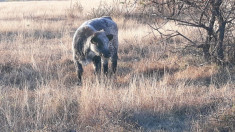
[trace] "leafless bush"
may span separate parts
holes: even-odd
[[[92,8],[91,10],[88,14],[88,18],[95,18],[103,16],[117,16],[115,17],[120,16],[118,17],[122,16],[129,11],[125,5],[125,8],[123,3],[118,0],[113,0],[111,4],[106,3],[108,2],[103,1],[102,0],[96,8]]]
[[[66,12],[68,13],[66,13],[67,17],[72,18],[76,18],[83,13],[83,7],[79,1],[77,1],[73,4],[71,3],[69,10],[68,8]]]
[[[184,34],[176,30],[167,30],[171,33],[165,34],[159,30],[163,28],[157,23],[153,26],[150,25],[153,29],[157,31],[163,36],[167,38],[171,38],[173,37],[180,36],[187,40],[191,46],[201,48],[203,52],[203,55],[206,61],[214,61],[219,63],[217,64],[224,64],[227,58],[226,59],[225,53],[227,52],[225,47],[230,43],[234,37],[234,33],[232,28],[234,27],[235,13],[234,14],[235,8],[235,2],[232,0],[221,1],[219,0],[207,0],[201,1],[195,0],[191,1],[187,0],[154,0],[150,1],[145,1],[142,3],[140,3],[144,9],[143,12],[151,15],[157,19],[166,19],[165,23],[171,21],[176,22],[179,26],[192,27],[197,28],[201,33],[200,40],[193,40],[189,38]],[[234,45],[234,42],[231,43]]]

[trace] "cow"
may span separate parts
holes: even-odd
[[[117,24],[113,21],[111,17],[107,16],[102,17],[89,20],[83,23],[76,31],[73,38],[72,48],[73,50],[73,58],[75,66],[76,67],[78,80],[77,85],[82,85],[82,81],[83,67],[91,62],[93,62],[95,73],[95,74],[100,75],[102,67],[103,67],[103,72],[106,76],[108,72],[108,61],[111,60],[111,67],[112,73],[115,73],[117,68],[118,50],[118,29]]]

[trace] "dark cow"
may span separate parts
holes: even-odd
[[[97,74],[101,73],[101,63],[103,67],[103,71],[106,75],[108,72],[108,60],[111,59],[112,72],[115,73],[116,71],[118,55],[117,56],[118,46],[118,31],[117,24],[110,18],[112,17],[103,17],[99,18],[96,18],[85,22],[77,29],[73,38],[73,54],[74,62],[76,67],[78,79],[78,85],[81,85],[82,79],[83,68],[81,66],[86,65],[92,61],[95,69],[95,73]]]

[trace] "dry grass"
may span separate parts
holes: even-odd
[[[0,9],[1,13],[0,20],[0,53],[1,53],[0,64],[0,131],[69,131],[73,130],[80,131],[234,131],[234,109],[235,97],[234,68],[220,68],[213,64],[209,64],[201,65],[202,59],[187,52],[172,53],[171,50],[177,49],[185,44],[183,38],[176,38],[163,43],[160,37],[156,32],[153,36],[151,29],[147,26],[138,22],[135,18],[127,18],[111,14],[118,25],[119,29],[119,56],[118,71],[116,76],[109,78],[104,77],[96,78],[93,74],[93,68],[91,64],[85,67],[83,87],[76,87],[76,74],[72,59],[71,45],[73,33],[80,24],[88,18],[93,16],[92,11],[100,2],[99,0],[90,2],[83,0],[71,2],[72,1],[28,2],[18,2],[0,3]],[[199,39],[191,32],[198,30],[196,29],[178,27],[173,24],[165,25],[165,29],[176,29],[187,34],[192,38]],[[113,7],[112,0],[108,0],[107,2]]]

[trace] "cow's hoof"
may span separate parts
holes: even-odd
[[[79,82],[78,81],[77,86],[82,86],[82,84],[83,83]]]

